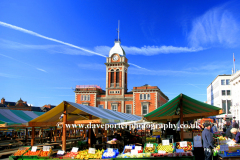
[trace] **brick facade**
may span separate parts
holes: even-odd
[[[99,86],[94,85],[82,86],[77,86],[75,90],[75,102],[81,104],[89,105],[95,107],[99,107],[99,105],[103,105],[103,108],[112,110],[110,109],[117,107],[117,111],[126,113],[127,112],[131,112],[131,114],[142,116],[143,115],[151,112],[167,102],[169,100],[167,96],[161,92],[161,90],[156,86],[145,85],[140,87],[133,87],[133,90],[129,93],[127,87],[128,66],[129,68],[128,60],[125,56],[125,53],[121,47],[115,45],[110,51],[109,55],[105,64],[106,66],[106,91],[102,90]],[[87,96],[90,95],[90,99],[84,100],[81,96]],[[121,42],[118,41],[114,44]],[[118,51],[119,53],[114,52]]]

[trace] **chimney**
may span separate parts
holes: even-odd
[[[1,104],[5,104],[5,99],[3,97],[1,100]]]
[[[27,104],[27,101],[22,102],[25,104]]]

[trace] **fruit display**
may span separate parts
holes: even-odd
[[[51,149],[48,151],[42,151],[39,155],[39,157],[49,157],[51,155],[52,151]]]
[[[157,150],[160,151],[164,151],[169,153],[173,153],[174,147],[172,143],[171,143],[168,145],[162,145],[161,143],[157,146]]]
[[[102,157],[102,159],[116,158],[119,153],[118,149],[111,149],[113,150],[108,149],[104,151]]]
[[[152,156],[155,157],[163,157],[168,156],[168,153],[152,153]]]
[[[13,156],[20,156],[26,152],[29,148],[30,147],[25,147],[27,148],[20,148],[16,153],[15,152]]]
[[[192,144],[191,142],[187,142],[187,146],[186,147],[182,147],[180,146],[180,142],[176,142],[176,149],[182,149],[186,152],[187,151],[191,151],[193,149]]]
[[[79,151],[77,156],[74,158],[79,159],[102,159],[102,155],[104,151],[103,149],[101,150],[96,150],[95,154],[92,154],[88,153],[88,148],[87,150]]]
[[[121,154],[116,157],[119,158],[143,158],[146,157],[144,158],[151,157],[151,153],[142,153],[131,155],[133,154],[127,153],[125,154]]]
[[[71,152],[67,153],[64,157],[65,158],[76,157],[78,154],[78,152]]]
[[[131,152],[132,149],[126,149],[125,148],[124,153],[128,153]]]
[[[146,140],[146,142],[157,142],[157,139],[154,137],[147,137]]]
[[[157,144],[155,143],[153,144],[145,144],[144,151],[144,153],[155,153],[156,152],[156,148]]]
[[[40,154],[41,150],[36,150],[38,151],[34,152],[30,150],[27,151],[29,152],[27,152],[22,156],[38,156]]]

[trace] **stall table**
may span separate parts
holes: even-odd
[[[110,160],[127,160],[125,159],[132,160],[156,160],[160,159],[165,160],[195,160],[195,156],[184,156],[182,157],[153,157],[139,158],[113,158]]]
[[[240,156],[224,156],[224,154],[218,154],[218,160],[240,160]]]

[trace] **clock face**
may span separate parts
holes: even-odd
[[[117,61],[118,60],[118,56],[116,55],[114,55],[113,58],[114,61]]]

